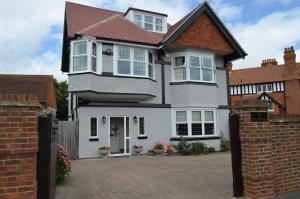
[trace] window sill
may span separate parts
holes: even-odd
[[[206,137],[182,137],[183,138],[187,140],[187,141],[200,140],[207,140],[220,139],[220,136],[208,136]],[[169,141],[180,141],[181,139],[181,137],[173,137],[169,139],[171,140]]]
[[[90,143],[92,141],[99,141],[99,138],[89,138]]]
[[[136,138],[139,139],[147,139],[149,137],[145,135],[140,135]]]
[[[201,85],[214,86],[218,87],[218,85],[216,83],[212,82],[208,82],[192,81],[178,81],[176,82],[171,82],[170,85],[183,85],[188,84]]]

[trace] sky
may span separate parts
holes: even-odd
[[[61,55],[63,30],[64,12],[65,0],[0,0],[0,73],[37,74],[52,74],[59,80],[66,80],[67,76],[60,71]],[[207,0],[227,27],[248,54],[246,58],[233,62],[234,68],[242,68],[260,66],[262,59],[272,58],[276,58],[279,64],[283,63],[283,50],[285,47],[294,46],[296,50],[296,54],[300,55],[300,0]],[[203,1],[201,0],[150,0],[133,0],[71,0],[72,2],[119,11],[125,12],[128,7],[133,7],[160,12],[168,14],[168,22],[172,24],[176,22]]]

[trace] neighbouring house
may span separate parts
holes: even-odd
[[[284,53],[284,64],[278,65],[277,59],[267,59],[262,61],[261,66],[252,68],[232,70],[232,64],[229,64],[230,88],[232,111],[235,111],[236,104],[241,100],[246,99],[257,99],[266,100],[268,103],[268,108],[270,112],[279,113],[300,114],[300,63],[296,63],[296,56],[294,48],[290,47],[291,48],[285,48]]]
[[[56,97],[54,84],[54,80],[52,75],[29,75],[9,74],[0,74],[0,94],[32,94],[37,96],[39,102],[42,106],[42,110],[54,112],[54,115],[57,107],[56,104]]]
[[[168,18],[166,14],[134,8],[130,8],[124,13],[67,2],[66,4],[63,42],[62,71],[68,73],[69,109],[69,116],[71,120],[79,120],[79,158],[99,156],[98,148],[102,146],[110,146],[110,155],[130,155],[134,145],[143,145],[144,152],[150,150],[156,140],[176,144],[182,135],[191,141],[200,141],[219,150],[221,136],[229,139],[229,130],[228,119],[230,110],[229,105],[229,80],[226,66],[228,62],[245,57],[245,52],[221,21],[206,1],[205,1],[172,26],[168,24]]]

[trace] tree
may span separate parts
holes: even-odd
[[[57,107],[56,118],[59,120],[68,120],[68,99],[67,101],[68,93],[68,86],[67,81],[63,81],[59,82],[55,79],[54,78],[55,85],[56,99]]]

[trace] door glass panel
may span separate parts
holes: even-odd
[[[126,152],[128,155],[129,151],[129,139],[126,139]]]
[[[126,137],[129,137],[129,117],[126,117]]]

